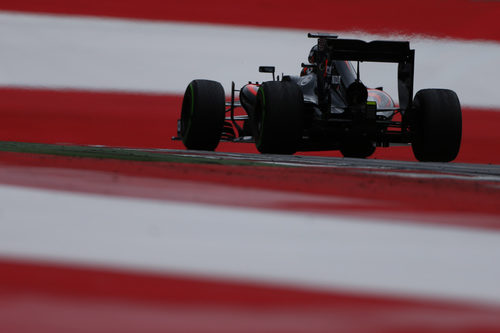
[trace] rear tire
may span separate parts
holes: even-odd
[[[225,95],[223,87],[219,82],[207,80],[193,80],[188,86],[184,95],[181,114],[181,129],[180,133],[184,144],[187,149],[213,151],[217,147],[221,137],[225,119]]]
[[[303,97],[302,92],[298,86],[292,82],[270,81],[262,84],[258,91],[254,118],[254,136],[257,149],[262,153],[285,154],[294,154],[297,150],[302,137],[303,122]]]
[[[459,152],[461,142],[462,130],[462,120],[460,103],[457,94],[451,90],[441,89],[425,89],[418,92],[414,98],[411,123],[412,143],[412,149],[416,159],[420,161],[449,162],[455,159]]]

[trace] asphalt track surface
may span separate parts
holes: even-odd
[[[82,146],[35,144],[16,142],[0,142],[0,150],[17,152],[77,156],[83,157],[116,158],[128,160],[159,161],[168,161],[188,163],[214,163],[226,165],[266,165],[298,167],[318,167],[342,169],[366,169],[368,173],[384,174],[392,171],[419,172],[424,176],[423,172],[433,173],[436,177],[462,178],[474,180],[483,180],[500,181],[500,165],[491,164],[421,162],[335,157],[290,155],[239,153],[189,150],[107,147],[102,145],[94,146],[90,145]],[[407,149],[411,149],[411,145],[407,145]]]
[[[386,160],[363,159],[351,158],[313,156],[279,155],[240,153],[213,152],[158,149],[152,150],[144,149],[147,151],[170,154],[175,156],[196,157],[202,157],[208,159],[227,161],[245,161],[269,164],[274,165],[287,166],[320,167],[368,169],[372,172],[388,171],[392,170],[399,171],[424,171],[436,173],[436,177],[448,175],[449,177],[460,176],[469,176],[478,179],[484,179],[500,181],[500,165],[488,164],[456,163],[419,162]],[[409,145],[407,148],[412,149]]]

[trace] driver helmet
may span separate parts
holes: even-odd
[[[317,56],[318,48],[317,44],[311,48],[308,58],[308,62],[311,64],[316,64],[316,60]],[[300,75],[301,76],[303,76],[309,74],[313,72],[313,68],[309,67],[305,67],[301,70]]]
[[[318,45],[316,43],[311,49],[308,58],[309,63],[311,64],[315,64],[317,56],[318,49]]]

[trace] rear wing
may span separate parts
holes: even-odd
[[[414,68],[415,51],[411,49],[409,41],[376,41],[366,42],[361,40],[351,39],[340,39],[335,35],[319,33],[309,33],[308,38],[318,38],[318,48],[319,52],[325,52],[328,60],[336,60],[377,62],[398,63],[398,88],[399,102],[401,109],[407,109],[411,107],[413,96]]]

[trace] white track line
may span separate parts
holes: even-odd
[[[341,288],[358,292],[370,292],[444,298],[500,304],[500,265],[500,232],[465,229],[455,227],[388,223],[380,220],[326,216],[312,214],[263,211],[247,209],[222,209],[212,206],[130,199],[30,189],[1,185],[0,191],[0,255],[18,258],[33,258],[116,267],[257,280],[264,282],[326,288]]]
[[[21,14],[0,11],[0,85],[101,90],[115,90],[182,94],[189,81],[198,78],[214,79],[224,84],[227,94],[232,79],[240,86],[249,80],[270,80],[269,75],[256,73],[258,65],[276,65],[279,73],[297,74],[300,63],[307,61],[307,54],[314,41],[306,38],[306,31],[286,29],[252,28],[207,24],[196,24],[115,19],[87,18],[67,16]],[[416,66],[415,79],[416,89],[437,87],[455,89],[464,105],[484,107],[500,107],[497,97],[497,83],[499,75],[500,43],[467,41],[411,38],[412,45],[416,50]],[[396,66],[386,65],[363,64],[361,68],[364,81],[370,86],[383,85],[391,95],[396,96]],[[344,34],[340,33],[344,37],[358,37],[368,40],[392,37]]]

